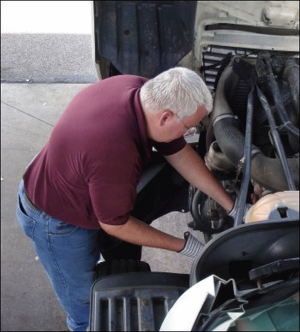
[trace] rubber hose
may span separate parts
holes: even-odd
[[[223,152],[236,168],[238,168],[239,162],[243,158],[244,152],[245,137],[244,136],[239,129],[238,121],[235,118],[225,96],[224,89],[225,82],[228,76],[230,75],[232,68],[231,62],[220,77],[219,84],[216,92],[214,108],[212,118],[215,136],[220,148]],[[251,164],[251,177],[259,184],[267,189],[275,191],[288,190],[288,187],[282,169],[280,161],[278,159],[266,157],[263,153],[259,152],[252,157]],[[288,162],[296,187],[299,188],[299,155],[294,158],[288,158]]]

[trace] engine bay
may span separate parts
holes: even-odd
[[[234,198],[239,200],[239,211],[235,220],[227,217],[225,211],[215,202],[198,190],[191,188],[191,197],[190,206],[194,221],[189,225],[194,229],[202,231],[206,236],[207,241],[215,234],[233,226],[246,222],[262,220],[273,220],[277,218],[291,218],[299,216],[299,58],[294,55],[280,52],[256,51],[256,52],[240,54],[227,53],[219,63],[202,67],[202,71],[206,80],[212,67],[219,67],[215,77],[213,93],[214,97],[214,109],[204,123],[199,124],[199,133],[198,152],[226,190]],[[264,200],[265,204],[260,204],[258,211],[253,212],[257,202],[267,195],[273,195]],[[256,216],[264,214],[260,218]]]

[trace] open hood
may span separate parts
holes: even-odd
[[[197,9],[195,21],[195,35],[194,44],[189,67],[194,70],[204,74],[208,87],[212,89],[215,78],[214,66],[230,52],[234,55],[246,55],[250,57],[258,52],[262,50],[271,51],[278,51],[297,55],[299,51],[299,3],[296,1],[199,1],[197,5]],[[209,69],[213,71],[204,72]]]
[[[93,11],[94,23],[94,53],[96,66],[99,76],[103,78],[121,73],[139,75],[150,78],[178,64],[200,72],[201,68],[208,65],[205,61],[204,56],[213,47],[222,49],[223,54],[230,49],[238,49],[242,52],[249,51],[262,50],[292,52],[299,53],[299,3],[295,1],[133,1],[94,1]]]
[[[193,47],[194,26],[197,1],[94,1],[94,36],[95,58],[96,68],[103,79],[104,78],[118,73],[139,75],[150,78],[176,65],[180,59],[184,57]]]

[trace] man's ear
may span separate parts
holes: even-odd
[[[173,122],[174,116],[175,116],[173,112],[169,110],[163,110],[160,115],[160,119],[159,117],[160,123],[159,121],[160,126],[163,126],[168,125],[168,124]]]

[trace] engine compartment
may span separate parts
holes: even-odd
[[[249,213],[246,219],[247,211],[257,203],[263,197],[280,192],[290,191],[292,196],[287,197],[268,206],[269,211],[268,218],[273,219],[275,215],[284,218],[299,215],[299,177],[299,58],[295,55],[279,52],[257,51],[253,53],[235,54],[227,53],[220,62],[214,65],[219,67],[214,84],[214,108],[208,119],[199,125],[199,134],[198,151],[208,166],[232,197],[239,200],[239,212],[235,220],[231,219],[220,206],[198,190],[191,188],[191,211],[194,221],[189,225],[194,229],[204,232],[207,241],[215,234],[233,226],[252,221]],[[204,66],[202,71],[207,80],[211,66]]]

